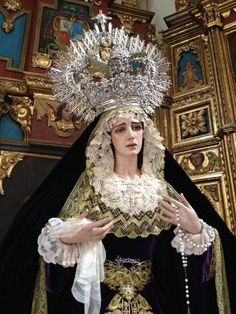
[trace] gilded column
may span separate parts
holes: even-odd
[[[225,171],[225,179],[229,188],[226,192],[227,202],[229,204],[228,213],[228,217],[231,221],[230,223],[235,234],[236,232],[235,228],[236,210],[236,128],[236,94],[235,87],[230,67],[229,57],[227,53],[227,48],[226,44],[227,40],[224,34],[223,25],[221,18],[220,6],[217,0],[211,0],[199,6],[199,7],[208,39],[208,45],[210,60],[210,77],[215,93],[216,104],[218,116],[217,118],[218,130],[218,136],[222,144],[222,152]]]

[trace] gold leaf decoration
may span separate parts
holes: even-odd
[[[205,115],[205,110],[203,109],[201,110],[188,113],[190,114],[185,114],[181,116],[182,121],[182,125],[181,125],[183,132],[183,137],[192,136],[194,136],[202,133],[206,133],[207,131],[206,123],[207,123]]]
[[[8,34],[9,33],[14,30],[14,25],[12,20],[10,19],[6,19],[2,24],[2,28],[4,32]]]
[[[22,9],[22,7],[21,0],[6,0],[4,1],[3,2],[3,8],[4,6],[7,10],[15,12],[16,11],[18,11]]]
[[[48,54],[40,53],[34,53],[32,59],[32,63],[33,67],[44,68],[42,69],[47,69],[51,66],[52,62],[52,60],[51,60],[49,55]]]
[[[24,155],[22,153],[7,151],[0,151],[0,194],[4,195],[5,193],[3,187],[3,180],[6,178],[10,178],[12,171],[15,166],[19,161],[23,160]]]

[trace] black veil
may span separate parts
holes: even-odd
[[[85,150],[89,137],[100,118],[98,116],[93,123],[88,126],[81,136],[66,153],[24,206],[20,209],[13,222],[0,248],[0,314],[30,314],[36,276],[38,270],[39,256],[37,250],[37,238],[48,219],[58,215],[70,192],[81,174],[85,168]],[[185,196],[190,202],[201,218],[218,230],[222,241],[224,251],[231,303],[232,313],[236,314],[236,240],[223,221],[216,212],[208,201],[200,192],[190,179],[174,159],[168,150],[166,150],[165,157],[165,168],[164,170],[165,178],[179,193],[183,192]]]
[[[85,168],[85,150],[89,137],[97,123],[98,117],[94,122],[89,125],[79,138],[65,154],[35,192],[17,214],[0,247],[0,314],[22,314],[31,313],[31,305],[36,276],[38,270],[39,256],[37,250],[37,239],[41,230],[50,217],[54,217],[58,215],[70,192],[78,179]]]

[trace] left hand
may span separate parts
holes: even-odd
[[[183,194],[179,194],[179,201],[176,200],[168,196],[164,196],[162,201],[161,199],[159,202],[160,214],[163,221],[176,225],[180,224],[180,226],[182,230],[192,234],[196,234],[200,233],[202,229],[202,225],[195,211],[186,199]],[[179,219],[177,219],[176,211],[177,207],[179,211]]]

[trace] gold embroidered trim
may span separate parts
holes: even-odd
[[[116,294],[108,305],[106,314],[134,314],[138,313],[147,314],[153,314],[152,309],[145,298],[140,294],[138,292],[143,290],[144,286],[149,282],[150,282],[152,277],[151,272],[151,261],[145,261],[137,264],[128,269],[124,266],[118,263],[110,261],[106,261],[104,267],[105,265],[105,277],[104,284],[107,284],[110,289],[118,291]]]
[[[208,280],[214,277],[215,275],[216,265],[215,246],[213,241],[212,246],[212,255],[211,260],[210,267],[208,275]]]
[[[219,312],[219,314],[231,314],[231,311],[229,297],[227,281],[225,267],[224,256],[220,238],[217,230],[215,229],[214,229],[216,234],[214,242],[215,262],[215,283],[216,287],[217,301]]]
[[[45,263],[41,257],[39,263],[40,263],[38,272],[36,280],[35,288],[32,306],[31,313],[32,314],[46,314],[48,313],[47,306],[47,298],[45,284]]]
[[[74,217],[79,216],[83,213],[85,209],[91,210],[92,206],[91,199],[91,193],[92,193],[90,176],[89,174],[89,170],[86,170],[88,171],[82,173],[80,177],[74,187],[67,199],[59,215],[60,218],[65,219]]]

